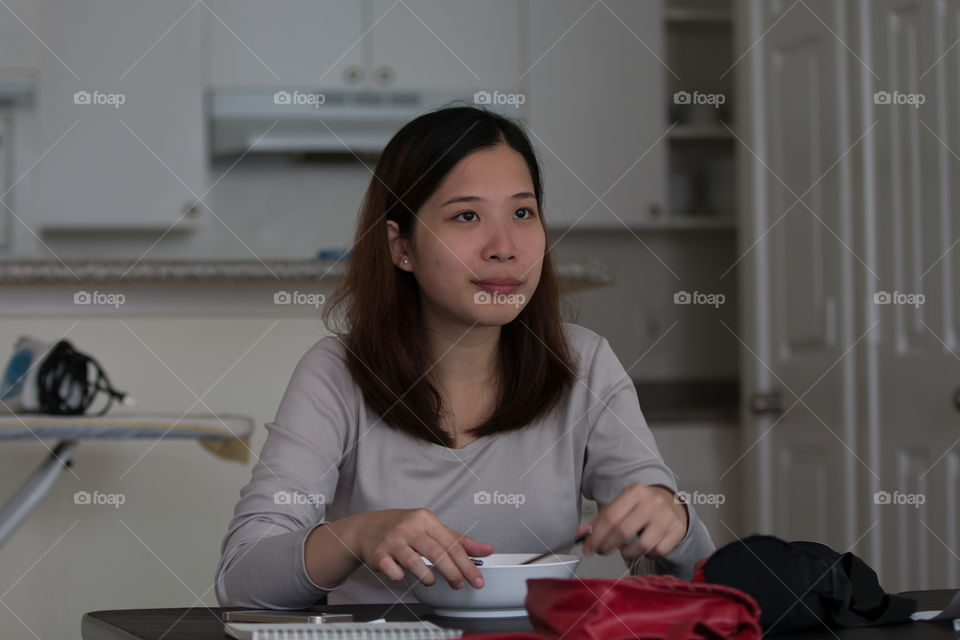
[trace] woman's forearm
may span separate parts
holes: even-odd
[[[340,519],[314,528],[305,540],[304,547],[304,563],[309,578],[318,586],[330,589],[338,586],[363,564],[356,549],[355,536],[355,527],[361,513]]]

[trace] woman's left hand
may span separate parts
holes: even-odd
[[[620,495],[599,512],[593,519],[580,525],[576,532],[577,537],[592,528],[592,531],[583,544],[584,557],[594,552],[605,554],[618,547],[622,557],[628,561],[642,556],[663,557],[670,553],[685,536],[688,525],[688,513],[685,505],[676,499],[673,490],[657,485],[644,485],[638,483],[625,488]]]

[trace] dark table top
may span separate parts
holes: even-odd
[[[85,614],[82,620],[82,640],[122,639],[155,640],[200,640],[221,639],[225,637],[221,615],[224,611],[243,610],[238,608],[181,608],[99,611]],[[313,607],[309,611],[344,612],[353,614],[355,621],[362,622],[383,618],[389,621],[406,621],[427,620],[445,628],[455,628],[464,630],[464,635],[512,631],[533,631],[528,618],[452,618],[433,615],[431,607],[421,604],[398,603],[394,604],[324,605]]]
[[[220,613],[238,608],[177,608],[97,611],[84,614],[82,621],[82,640],[122,639],[127,640],[219,640],[225,637]],[[355,621],[367,621],[383,617],[389,621],[428,620],[442,627],[463,629],[465,636],[483,633],[494,633],[512,631],[533,631],[528,618],[480,619],[437,617],[428,606],[420,604],[397,603],[391,604],[343,605],[326,605],[314,607],[311,611],[340,612],[353,613]],[[777,639],[792,640],[834,639],[847,640],[913,640],[960,639],[960,634],[953,631],[952,624],[948,621],[934,623],[914,622],[878,627],[829,629],[821,627],[802,632],[773,636]],[[918,601],[918,610],[943,609],[957,590],[908,592],[902,594]]]

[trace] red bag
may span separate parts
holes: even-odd
[[[641,575],[617,579],[603,578],[543,578],[527,580],[528,590],[525,605],[535,632],[552,639],[575,640],[622,640],[640,638],[662,640],[758,640],[762,636],[759,607],[753,598],[738,589],[716,584],[692,583],[670,575]]]

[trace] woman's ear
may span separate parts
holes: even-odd
[[[398,224],[392,220],[386,220],[387,239],[391,254],[391,258],[394,265],[399,268],[406,271],[412,272],[413,262],[408,250],[408,245],[405,239],[401,237]]]

